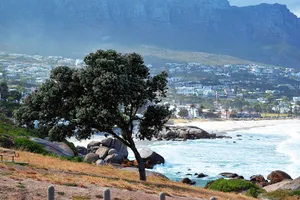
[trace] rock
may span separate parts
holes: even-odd
[[[54,142],[52,143],[58,146],[66,152],[72,157],[74,157],[75,153],[74,155],[74,152],[66,143],[62,142]]]
[[[197,175],[197,178],[203,178],[208,176],[202,173],[201,173]]]
[[[96,165],[99,166],[106,164],[105,163],[105,161],[101,159],[100,159],[96,161]]]
[[[164,129],[167,129],[162,131],[155,137],[159,138],[163,138],[166,140],[172,140],[183,139],[184,141],[188,139],[202,139],[215,138],[217,137],[216,134],[210,134],[203,130],[197,127],[193,126],[168,126],[168,127]]]
[[[286,173],[282,171],[278,170],[271,172],[267,177],[268,180],[270,180],[270,184],[272,184],[280,182],[283,180],[287,179],[292,180],[292,178]]]
[[[218,174],[220,175],[227,178],[233,178],[238,177],[238,174],[234,173],[231,173],[226,172]]]
[[[72,157],[72,155],[68,152],[63,149],[57,144],[50,142],[50,141],[39,138],[35,138],[31,137],[30,140],[39,144],[43,146],[44,149],[50,153],[53,153],[57,155],[57,156]]]
[[[188,178],[183,178],[181,182],[185,184],[194,185],[197,183],[194,181],[192,181]]]
[[[111,149],[108,151],[108,155],[118,154],[118,151],[115,149]]]
[[[106,138],[102,140],[101,143],[103,146],[110,148],[112,143],[114,139],[112,138]]]
[[[216,197],[211,197],[210,200],[217,200]]]
[[[242,135],[236,135],[236,137],[242,137]]]
[[[234,179],[237,179],[244,180],[244,177],[242,176],[236,176],[238,177],[234,177]]]
[[[94,141],[90,142],[87,146],[88,150],[89,149],[92,147],[96,146],[100,146],[101,142],[97,141]]]
[[[84,162],[91,163],[93,163],[97,161],[98,159],[99,161],[99,155],[94,153],[89,153],[85,156],[84,161]]]
[[[76,146],[76,150],[79,155],[82,156],[86,156],[84,155],[88,154],[88,149],[82,146]]]
[[[97,150],[95,153],[99,155],[99,159],[106,159],[104,158],[108,155],[109,149],[109,148],[102,146],[104,147],[101,147],[98,149]]]
[[[192,174],[188,173],[189,174],[185,174],[188,176],[192,176]]]
[[[101,147],[99,146],[92,146],[94,147],[90,147],[89,152],[90,153],[96,153],[96,151]]]
[[[287,183],[285,184],[281,187],[279,188],[285,190],[290,190],[294,191],[296,190],[300,190],[300,177],[294,180],[283,180]]]
[[[127,146],[121,142],[121,141],[117,139],[113,139],[113,141],[111,143],[110,149],[111,148],[115,149],[118,153],[119,154],[123,156],[123,158],[127,158],[128,157],[128,153]]]
[[[293,181],[291,180],[285,179],[287,180],[284,180],[280,182],[270,185],[269,184],[266,186],[262,188],[268,192],[272,192],[278,190],[284,190],[288,189],[288,186],[286,189],[285,186],[286,185],[288,184]]]
[[[266,181],[264,177],[265,176],[259,175],[254,175],[250,177],[250,181],[253,182],[265,182]]]
[[[154,165],[159,164],[164,164],[165,162],[164,158],[160,155],[150,149],[146,147],[146,148],[141,149],[139,153],[140,153],[142,159],[148,166],[148,168],[153,168]]]
[[[113,155],[109,155],[105,158],[105,162],[107,163],[116,164],[122,164],[123,162],[123,156],[122,156],[118,154],[111,154]]]

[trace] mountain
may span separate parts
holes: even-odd
[[[71,55],[82,55],[96,48],[107,46],[117,47],[119,45],[131,47],[142,45],[151,45],[177,51],[200,52],[227,55],[257,62],[300,68],[300,20],[283,5],[277,4],[261,4],[256,6],[238,7],[231,6],[227,0],[84,0],[9,0],[0,3],[0,50],[28,53]]]

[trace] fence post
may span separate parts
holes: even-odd
[[[159,194],[160,200],[166,200],[166,194],[165,193],[161,193]]]
[[[104,200],[110,200],[111,199],[110,194],[110,190],[108,189],[107,188],[104,192]]]
[[[48,200],[54,200],[54,194],[55,190],[53,185],[52,185],[48,187]]]

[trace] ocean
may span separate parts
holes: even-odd
[[[162,173],[170,179],[176,181],[181,181],[182,178],[187,177],[195,181],[197,185],[203,187],[208,181],[220,178],[219,174],[223,172],[229,172],[236,173],[248,179],[253,175],[261,174],[266,178],[268,174],[275,170],[281,170],[287,172],[292,178],[296,178],[300,176],[300,124],[285,124],[228,132],[227,135],[232,137],[232,139],[208,139],[181,141],[164,141],[142,142],[137,142],[137,147],[140,148],[147,146],[164,157],[166,162],[164,165],[157,165],[152,171]],[[209,176],[205,178],[196,178],[195,173],[203,173]],[[129,159],[135,159],[133,154],[130,150]],[[91,140],[98,140],[96,136]],[[79,145],[76,141],[75,145]]]

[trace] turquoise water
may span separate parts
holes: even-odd
[[[300,176],[300,131],[300,125],[287,125],[258,128],[242,131],[231,132],[227,134],[233,137],[233,139],[199,140],[181,142],[167,141],[158,141],[146,145],[164,157],[166,161],[165,165],[156,166],[153,171],[162,173],[172,180],[179,181],[184,177],[188,177],[196,181],[198,186],[204,186],[210,180],[218,178],[218,174],[224,172],[232,172],[244,176],[247,180],[251,175],[261,174],[266,177],[272,170],[283,170],[295,178]],[[199,179],[194,176],[195,173],[204,173],[210,177]],[[236,137],[239,133],[243,137]],[[131,153],[129,157],[134,157]],[[185,175],[192,174],[192,176]]]

